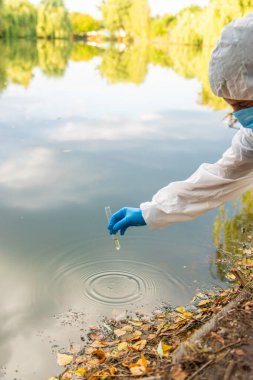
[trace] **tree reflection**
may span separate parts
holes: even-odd
[[[83,43],[81,42],[76,42],[72,47],[71,55],[71,59],[74,61],[88,61],[92,59],[96,56],[100,56],[101,55],[103,51],[102,49],[95,46],[91,46]]]
[[[217,250],[216,253],[216,273],[214,276],[222,280],[224,280],[229,269],[237,264],[244,256],[247,249],[251,249],[253,224],[253,190],[247,192],[241,197],[240,201],[233,204],[233,211],[234,215],[230,217],[225,208],[221,208],[220,212],[215,221],[213,227],[213,237],[215,246]]]
[[[71,52],[71,46],[69,42],[65,40],[55,40],[51,41],[47,40],[38,40],[37,43],[38,57],[39,65],[42,70],[47,76],[52,77],[60,77],[64,75],[70,56]]]
[[[197,47],[184,46],[156,45],[149,44],[142,42],[126,45],[122,43],[113,45],[106,49],[102,46],[92,46],[84,44],[83,42],[71,43],[67,40],[51,40],[41,39],[36,41],[19,39],[21,40],[10,40],[5,42],[5,46],[1,44],[0,81],[0,91],[5,88],[7,82],[13,82],[27,87],[32,79],[32,73],[33,67],[38,65],[47,76],[51,76],[59,77],[64,75],[69,59],[76,61],[88,61],[97,56],[101,56],[101,62],[99,66],[99,70],[102,77],[106,79],[110,84],[121,83],[131,83],[139,85],[143,83],[147,75],[149,63],[163,67],[167,67],[173,70],[179,75],[186,79],[197,79],[201,84],[198,103],[206,105],[215,110],[219,110],[227,107],[226,103],[220,98],[213,95],[209,84],[208,75],[208,66],[211,53],[211,48],[205,48],[201,49]]]
[[[129,48],[120,51],[120,46],[113,46],[104,52],[102,62],[99,67],[102,77],[105,77],[109,83],[113,84],[119,82],[128,82],[136,84],[140,84],[144,82],[148,69],[147,70],[148,60],[148,50],[146,44],[138,44],[130,46]]]

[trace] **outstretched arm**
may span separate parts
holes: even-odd
[[[143,203],[140,206],[143,217],[148,226],[152,228],[160,228],[168,226],[174,223],[192,220],[204,213],[222,204],[235,198],[240,194],[253,187],[253,129],[241,128],[233,138],[231,147],[225,152],[220,160],[213,164],[202,164],[196,172],[185,181],[175,182],[171,183],[157,192],[153,197],[152,201]]]
[[[175,223],[192,220],[206,212],[218,206],[235,198],[245,191],[253,187],[253,129],[241,128],[233,138],[231,147],[225,152],[220,160],[213,164],[202,164],[196,172],[186,180],[172,183],[158,191],[153,197],[152,201],[143,203],[136,209],[125,207],[113,215],[108,227],[109,231],[114,234],[119,231],[124,234],[127,228],[131,226],[139,226],[147,224],[151,228],[155,229],[165,227]]]

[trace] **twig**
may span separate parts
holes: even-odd
[[[223,380],[230,380],[231,378],[231,376],[235,367],[236,363],[233,361],[231,362],[230,362],[225,372]]]
[[[214,352],[214,354],[216,354],[221,352],[227,348],[232,347],[230,346],[234,346],[239,344],[243,344],[246,342],[244,342],[239,339],[238,341],[234,342],[231,343],[222,347]]]
[[[201,367],[190,376],[187,380],[191,380],[204,369],[214,361],[214,359],[211,359],[207,362]]]

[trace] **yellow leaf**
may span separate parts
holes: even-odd
[[[141,340],[137,342],[131,346],[134,350],[141,351],[146,345],[147,341],[145,340]]]
[[[116,374],[118,370],[117,369],[117,368],[113,366],[109,366],[109,369],[110,373],[112,376]]]
[[[122,330],[129,332],[132,332],[133,330],[133,326],[129,325],[127,325],[123,327]]]
[[[196,293],[195,297],[201,298],[205,298],[205,295],[203,293],[199,292],[197,293]]]
[[[60,366],[65,366],[69,364],[73,361],[73,355],[62,354],[58,353],[57,356],[57,364]]]
[[[136,320],[131,320],[133,321],[129,321],[129,323],[135,326],[140,326],[144,323],[143,322]]]
[[[177,306],[176,311],[180,313],[184,313],[185,312],[185,308],[181,306],[182,307],[178,307]]]
[[[141,359],[142,365],[145,369],[147,366],[147,361],[144,354],[142,352],[141,354]]]
[[[185,311],[183,314],[184,318],[188,319],[192,318],[193,314],[191,312]]]
[[[83,367],[79,367],[76,371],[75,369],[75,375],[77,375],[79,377],[83,377],[85,375],[86,371],[87,370]]]
[[[136,330],[132,335],[132,340],[134,340],[139,339],[142,334],[143,333],[139,330]]]
[[[122,329],[115,329],[114,332],[114,334],[118,337],[125,335],[127,331]]]
[[[235,280],[236,278],[236,276],[235,275],[231,273],[227,273],[226,276],[229,280]]]
[[[174,346],[168,345],[167,345],[163,343],[162,345],[162,349],[164,353],[170,351],[173,347]]]
[[[198,304],[198,306],[202,306],[207,304],[210,303],[210,300],[201,300]]]
[[[131,374],[134,376],[141,376],[145,374],[146,372],[146,368],[142,366],[133,366],[135,367],[131,367],[130,370]]]
[[[128,343],[126,342],[123,342],[119,343],[117,347],[119,351],[126,350],[128,349]]]

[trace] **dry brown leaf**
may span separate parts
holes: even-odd
[[[101,364],[106,360],[106,356],[104,351],[100,349],[96,349],[98,350],[94,350],[92,353],[92,355],[98,356],[96,357],[99,359],[99,363]]]
[[[69,364],[73,361],[73,355],[64,354],[58,353],[57,356],[57,364],[60,366],[65,366]]]
[[[98,358],[92,358],[94,359],[89,359],[86,364],[89,369],[96,367],[100,364],[100,362]]]
[[[171,373],[170,373],[173,380],[185,380],[187,378],[188,374],[184,371],[182,370],[181,366],[175,366],[171,371]]]
[[[90,344],[90,347],[97,348],[101,348],[106,347],[106,345],[103,341],[97,340],[94,341],[94,342]]]
[[[67,371],[66,372],[62,374],[61,379],[62,380],[72,380],[72,376],[73,378],[72,373],[73,372]]]
[[[236,349],[235,348],[234,353],[239,356],[244,356],[245,355],[245,351],[241,349]]]
[[[222,344],[224,344],[224,338],[217,334],[217,333],[213,331],[210,333],[210,337],[216,339],[218,341]]]

